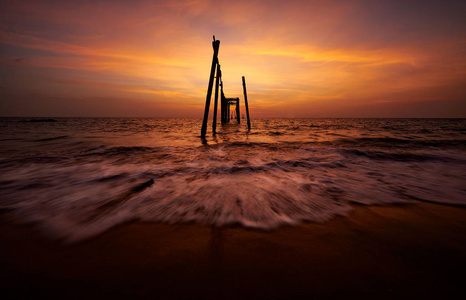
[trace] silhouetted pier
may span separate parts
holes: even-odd
[[[216,133],[219,89],[220,87],[220,116],[222,125],[229,123],[231,119],[236,118],[238,124],[240,124],[240,98],[226,98],[224,94],[221,68],[218,57],[220,41],[215,39],[214,35],[212,45],[214,50],[206,98],[205,108],[203,121],[201,129],[201,138],[205,138],[207,129],[207,124],[210,107],[214,78],[215,78],[215,89],[214,110],[212,127],[212,131],[215,136]],[[251,128],[247,96],[245,78],[243,75],[242,79],[243,85],[243,90],[246,110],[248,130],[252,129]],[[234,106],[234,113],[233,115],[230,106]]]

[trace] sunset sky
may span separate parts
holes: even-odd
[[[212,57],[212,34],[221,41],[219,53],[226,97],[242,97],[241,75],[246,77],[251,118],[264,117],[466,117],[466,1],[412,1],[408,0],[366,1],[220,1],[187,0],[179,1],[2,1],[0,7],[0,116],[57,117],[61,116],[118,117],[202,117]]]

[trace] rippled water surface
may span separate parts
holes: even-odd
[[[369,205],[386,205],[424,201],[454,205],[466,206],[466,119],[269,119],[253,120],[250,133],[243,124],[219,125],[217,136],[210,135],[204,141],[199,138],[201,119],[111,118],[59,118],[54,122],[30,122],[26,119],[4,118],[0,120],[0,212],[16,222],[34,224],[54,237],[72,241],[91,237],[123,222],[136,220],[175,223],[191,221],[221,226],[234,224],[265,229],[305,221],[324,222],[335,216],[349,214],[354,204]]]

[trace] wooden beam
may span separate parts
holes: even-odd
[[[250,118],[249,113],[248,105],[247,94],[246,87],[245,78],[246,77],[242,76],[243,90],[245,103],[247,118],[248,130],[252,129],[251,128]]]
[[[240,123],[240,103],[239,98],[237,98],[236,107],[236,111],[237,121],[239,125]]]
[[[225,97],[223,91],[223,81],[221,81],[220,84],[221,92],[220,90],[221,104],[221,122],[223,126],[226,122],[225,111],[226,113],[226,102]]]
[[[216,134],[217,114],[218,101],[219,87],[219,81],[221,77],[220,63],[219,65],[218,60],[217,58],[217,69],[216,74],[215,93],[214,111],[212,127],[212,131],[214,135]]]
[[[203,122],[201,129],[201,138],[205,138],[206,134],[208,117],[212,92],[213,84],[213,80],[215,73],[215,68],[218,62],[218,54],[220,42],[219,40],[215,40],[215,35],[212,44],[214,52],[212,62],[210,75],[208,87],[207,91],[205,108]]]

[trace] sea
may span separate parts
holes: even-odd
[[[212,226],[237,226],[265,230],[311,222],[325,223],[338,216],[345,218],[350,215],[355,206],[417,205],[422,202],[466,207],[466,119],[278,119],[253,119],[249,131],[245,119],[217,126],[217,134],[212,134],[210,122],[206,138],[200,139],[201,119],[161,118],[0,118],[0,217],[10,222],[32,226],[52,238],[70,242],[81,241],[98,235],[119,224],[133,221],[167,223],[197,223]]]

